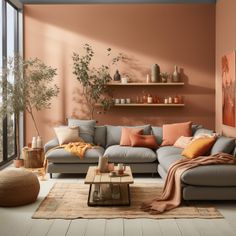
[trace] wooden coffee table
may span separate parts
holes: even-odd
[[[88,199],[88,206],[127,206],[131,204],[130,197],[130,193],[129,184],[135,183],[134,182],[130,166],[126,166],[126,171],[125,169],[124,175],[120,176],[110,177],[108,173],[99,173],[97,170],[97,166],[92,166],[94,167],[89,167],[84,183],[86,184],[90,184]]]

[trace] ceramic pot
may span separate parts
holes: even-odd
[[[160,68],[157,64],[153,64],[155,65],[152,65],[151,70],[151,82],[154,83],[158,82],[160,77]]]
[[[180,75],[178,71],[178,67],[175,65],[173,74],[172,79],[173,82],[180,82]]]
[[[116,70],[116,72],[114,76],[114,81],[120,81],[121,79],[121,77],[118,70]]]
[[[13,163],[15,167],[15,168],[19,168],[24,166],[24,160],[22,159],[15,159],[14,158]]]

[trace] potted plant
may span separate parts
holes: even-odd
[[[111,82],[110,69],[111,65],[115,65],[119,61],[124,59],[124,57],[121,53],[117,56],[111,59],[110,64],[106,65],[102,65],[97,68],[91,67],[91,62],[95,54],[93,49],[89,44],[85,44],[83,48],[85,52],[85,55],[81,55],[80,53],[73,53],[73,73],[75,77],[79,82],[82,86],[83,90],[82,92],[88,106],[91,120],[92,118],[93,120],[95,107],[97,103],[101,104],[104,112],[108,110],[112,106],[114,102],[112,98],[108,89],[107,83]],[[111,50],[109,47],[107,50],[107,56],[109,57],[111,54]]]
[[[167,72],[162,72],[161,74],[160,72],[161,80],[164,84],[165,82],[166,84],[169,74]]]
[[[36,58],[36,59],[23,60],[21,57],[17,56],[8,60],[6,68],[3,68],[1,78],[2,82],[0,86],[1,93],[1,97],[4,98],[2,103],[0,106],[0,113],[1,119],[6,119],[10,115],[14,114],[15,118],[16,146],[16,153],[15,166],[19,168],[20,162],[22,165],[22,161],[20,158],[19,129],[19,120],[21,112],[28,112],[33,121],[34,127],[36,131],[38,136],[41,136],[35,120],[34,111],[38,111],[52,107],[50,102],[52,98],[58,95],[59,89],[56,85],[51,83],[56,74],[56,69],[46,65],[40,60]]]

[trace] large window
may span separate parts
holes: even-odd
[[[0,37],[1,41],[0,48],[0,66],[1,70],[0,73],[4,74],[3,71],[6,66],[7,60],[8,58],[19,54],[19,35],[21,18],[22,16],[20,10],[9,1],[5,0],[0,0]],[[14,115],[10,115],[5,118],[0,117],[0,165],[1,165],[15,157],[16,151],[16,146],[15,123],[15,119]],[[8,77],[1,76],[1,84],[5,79],[12,83],[14,83],[14,78],[12,75],[8,75]],[[0,102],[4,101],[7,95],[8,94],[2,90],[2,97],[0,97]]]

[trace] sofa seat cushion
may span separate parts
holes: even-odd
[[[191,169],[188,170],[183,173],[181,177],[182,182],[188,185],[205,186],[220,186],[224,187],[229,186],[236,186],[236,165],[209,165],[207,166],[199,166],[195,168]]]
[[[167,172],[170,166],[170,165],[182,158],[184,157],[181,154],[181,153],[183,149],[172,146],[162,146],[164,147],[160,147],[156,152],[157,154],[157,158],[161,166],[162,166]]]
[[[58,163],[97,163],[98,161],[99,156],[103,155],[105,150],[104,149],[103,147],[95,147],[97,148],[89,149],[87,150],[83,159],[78,158],[80,157],[75,156],[68,152],[63,149],[56,149],[47,153],[46,156],[49,162]]]
[[[140,147],[134,147],[115,145],[111,145],[113,146],[108,147],[105,152],[104,155],[108,156],[108,158],[109,162],[120,163],[118,162],[127,163],[148,163],[156,161],[157,159],[156,155],[154,151],[148,148]]]

